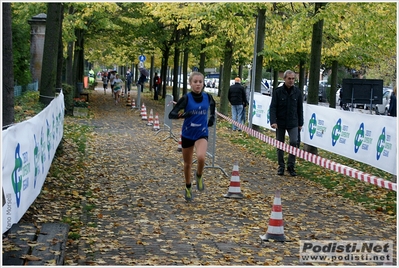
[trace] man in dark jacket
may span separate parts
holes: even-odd
[[[273,91],[270,107],[270,123],[272,128],[276,130],[276,139],[281,142],[284,142],[286,130],[288,132],[289,138],[289,144],[294,147],[297,147],[298,134],[302,127],[304,122],[303,115],[303,99],[301,91],[296,87],[294,86],[295,78],[295,72],[288,70],[284,72],[284,84]],[[278,175],[284,175],[284,169],[285,165],[284,160],[284,151],[277,149],[278,163],[279,166],[278,171]],[[287,166],[287,169],[291,176],[296,176],[295,167],[295,155],[289,154]]]
[[[235,84],[231,86],[230,86],[228,94],[228,99],[231,105],[232,113],[232,119],[237,122],[241,124],[243,124],[243,111],[244,107],[246,107],[248,103],[246,96],[245,88],[241,85],[241,81],[239,77],[235,78]],[[240,131],[242,130],[236,126],[233,123],[232,128],[233,132],[234,131],[238,129]]]

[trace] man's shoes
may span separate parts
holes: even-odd
[[[284,167],[279,167],[278,170],[277,174],[281,176],[284,175]]]
[[[196,182],[197,188],[199,191],[203,191],[204,189],[204,185],[202,175],[200,176],[197,175],[197,173],[195,173],[196,178]]]
[[[294,169],[294,167],[288,167],[287,170],[290,174],[292,176],[297,176],[297,174]]]
[[[186,201],[192,201],[193,198],[192,193],[192,189],[191,187],[189,188],[186,187],[185,190],[185,197]]]

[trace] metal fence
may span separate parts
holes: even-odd
[[[16,97],[20,96],[27,91],[38,91],[38,81],[36,81],[27,85],[15,85],[14,88],[14,96]]]

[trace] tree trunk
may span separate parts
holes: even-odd
[[[61,32],[60,33],[61,15],[62,3],[47,3],[47,16],[46,25],[44,46],[43,51],[42,70],[41,75],[40,94],[39,101],[44,104],[47,105],[52,101],[55,95],[55,91],[57,72],[57,62],[59,43]]]
[[[84,30],[82,29],[77,29],[76,28],[75,33],[77,39],[75,42],[74,50],[73,71],[73,76],[72,82],[75,87],[75,97],[79,97],[79,91],[78,93],[77,82],[82,83],[83,81],[84,69],[84,57],[83,59],[84,53],[84,40],[83,38],[84,34]]]
[[[187,80],[188,72],[187,74],[188,64],[189,56],[189,52],[187,48],[184,49],[183,67],[183,78],[182,76],[183,84],[183,95],[187,93]]]
[[[338,61],[336,60],[335,59],[332,63],[331,83],[331,86],[329,94],[329,107],[335,109],[337,104],[336,103],[336,94],[338,78]]]
[[[309,73],[308,104],[318,104],[318,94],[319,86],[320,68],[321,58],[322,40],[323,26],[324,20],[320,20],[313,24],[313,28],[311,46],[311,55]],[[315,15],[321,7],[325,5],[325,3],[315,3]]]
[[[202,51],[206,48],[206,44],[202,43],[201,44],[200,60],[199,67],[199,72],[203,74],[205,74],[205,67],[206,53]]]
[[[169,46],[166,45],[164,50],[163,53],[162,68],[161,72],[162,90],[162,98],[165,99],[166,95],[167,77],[168,66],[169,54],[170,51]],[[178,101],[175,99],[174,97],[174,101]]]
[[[166,96],[162,93],[165,91],[166,85],[166,75],[167,67],[165,63],[165,56],[163,55],[162,59],[160,75],[161,80],[161,84],[159,86],[159,91],[160,89],[159,95],[161,95],[164,99],[165,97]]]
[[[266,10],[264,9],[258,9],[257,21],[256,25],[257,29],[257,39],[256,37],[257,42],[256,47],[257,55],[254,55],[256,61],[256,65],[254,81],[254,91],[260,93],[261,91],[262,72],[263,68],[263,56],[262,52],[264,48],[265,30],[265,16]],[[256,131],[260,131],[260,126],[252,124],[252,129]]]
[[[277,88],[279,83],[278,84],[279,74],[279,70],[277,69],[275,69],[272,71],[273,75],[273,89],[276,89]]]
[[[12,22],[11,3],[2,3],[3,7],[3,66],[3,87],[2,110],[3,119],[2,122],[2,127],[4,127],[14,123],[14,83],[13,62],[12,39]]]
[[[255,92],[261,92],[262,71],[263,69],[263,56],[262,52],[264,48],[265,30],[265,16],[266,10],[264,9],[258,9],[258,14],[257,21],[258,19],[257,28],[257,35],[258,35],[257,39],[257,43],[256,45],[257,47],[256,52],[257,50],[257,55],[255,55],[256,63],[255,78],[254,76],[255,82]]]
[[[205,68],[206,54],[204,51],[207,45],[206,44],[204,41],[202,41],[200,47],[201,48],[200,52],[200,56],[199,69],[198,71],[203,74],[205,75]],[[207,25],[203,25],[202,28],[204,32],[204,35],[207,36],[209,35],[209,31],[210,27],[209,24],[205,24]]]
[[[305,83],[305,61],[302,57],[300,60],[299,67],[299,85],[298,85],[301,92],[303,93],[303,91]]]
[[[56,88],[60,89],[62,88],[63,64],[63,51],[62,32],[62,24],[64,16],[63,17],[64,8],[64,4],[61,4],[60,9],[60,21],[59,30],[60,32],[58,44],[59,45],[58,49],[57,62],[57,67],[56,84]]]
[[[240,77],[243,81],[243,66],[241,63],[238,68],[238,77]]]
[[[220,88],[221,88],[223,81],[222,83],[223,79],[223,75],[224,71],[223,64],[220,64],[219,69],[219,78],[220,76],[219,80],[218,95],[217,95],[220,99],[221,95],[221,91]]]
[[[180,50],[178,45],[180,40],[180,31],[178,30],[176,30],[175,35],[175,42],[174,57],[173,76],[173,93],[174,99],[178,100],[180,97],[180,89],[178,83],[179,66]]]
[[[74,47],[73,42],[68,42],[67,46],[67,50],[66,67],[65,74],[66,80],[66,84],[73,86],[73,45]]]
[[[149,79],[150,88],[151,90],[154,86],[154,81],[153,83],[154,73],[155,73],[154,70],[154,62],[155,58],[153,53],[151,56],[150,75],[150,81]],[[127,81],[126,84],[127,86]],[[128,67],[129,69],[129,66]],[[154,93],[155,95],[155,92]]]
[[[218,91],[220,91],[220,113],[227,115],[228,111],[229,104],[228,97],[228,92],[230,85],[231,69],[232,65],[233,51],[233,46],[232,42],[228,40],[226,42],[224,55],[223,66],[223,70],[222,81],[219,81],[219,87]]]
[[[73,81],[73,55],[74,43],[72,42],[68,42],[67,46],[67,50],[66,67],[65,74],[66,80],[66,84],[73,86],[74,86]],[[68,11],[69,14],[73,14],[74,10],[74,6],[70,5]]]
[[[307,103],[312,104],[318,104],[318,98],[319,82],[320,70],[321,56],[322,42],[323,24],[323,20],[319,20],[319,21],[313,24],[313,28],[311,46],[311,54],[310,67],[309,78],[308,99]],[[312,146],[304,144],[304,149],[313,154],[318,154],[318,150],[317,147]],[[315,14],[319,12],[319,10],[327,3],[315,3]]]

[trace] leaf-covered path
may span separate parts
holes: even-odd
[[[261,160],[221,138],[216,139],[215,163],[210,158],[208,165],[215,167],[220,166],[229,176],[225,176],[219,168],[206,168],[204,176],[206,190],[200,193],[193,187],[194,200],[188,204],[184,199],[184,182],[182,172],[183,165],[181,153],[177,151],[178,143],[165,131],[157,133],[141,119],[140,111],[125,105],[125,100],[116,106],[109,94],[105,95],[98,87],[90,97],[92,114],[91,119],[80,121],[95,128],[93,138],[88,141],[86,153],[85,191],[92,194],[82,201],[93,208],[85,214],[79,247],[79,265],[299,265],[299,240],[393,240],[396,245],[396,223],[384,221],[383,215],[377,215],[338,196],[303,178],[276,175],[276,164],[263,159]],[[284,233],[288,242],[261,242],[259,236],[266,234],[276,189],[281,189],[282,210],[284,219]],[[238,163],[241,189],[244,199],[224,198],[230,184],[230,177],[234,163]],[[161,129],[163,125],[164,106],[141,96],[149,114],[150,109],[159,114]],[[172,132],[178,137],[182,121],[174,121]]]

